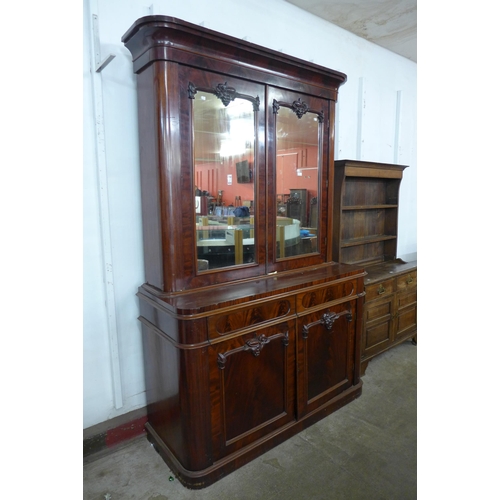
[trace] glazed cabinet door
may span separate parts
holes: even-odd
[[[262,139],[265,127],[264,86],[253,82],[183,66],[178,66],[178,99],[181,118],[179,136],[181,147],[178,175],[184,180],[184,189],[173,192],[178,201],[176,211],[184,217],[182,224],[182,235],[175,243],[183,245],[182,258],[194,257],[193,265],[184,267],[187,272],[185,287],[190,288],[265,274],[265,151]]]
[[[294,419],[295,371],[295,320],[290,320],[270,327],[258,329],[253,332],[214,344],[209,353],[214,461],[221,458],[281,427]]]
[[[308,413],[317,409],[323,404],[334,398],[353,385],[354,376],[355,350],[356,299],[335,306],[302,316],[298,321],[297,359],[298,367],[298,418],[302,417]]]
[[[329,126],[334,107],[328,100],[292,91],[270,87],[268,93],[268,123],[267,127],[268,147],[268,218],[267,237],[269,261],[268,271],[282,271],[320,264],[327,261],[327,248],[328,192],[328,176]]]

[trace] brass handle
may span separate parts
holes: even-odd
[[[378,294],[383,294],[386,290],[383,285],[380,285],[378,289]]]
[[[406,281],[407,284],[409,284],[413,282],[413,279],[411,275],[410,275],[408,279]]]

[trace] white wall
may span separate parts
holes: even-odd
[[[151,0],[84,0],[84,17],[83,91],[84,95],[84,336],[84,393],[84,429],[145,405],[142,353],[136,292],[144,280],[141,227],[136,89],[130,54],[121,42],[121,37],[137,18],[151,13],[169,15],[265,46],[346,73],[349,78],[339,91],[336,157],[406,164],[401,190],[398,255],[403,258],[417,258],[416,202],[416,64],[351,34],[301,10],[283,0],[216,0],[209,2],[194,0],[171,0],[155,1],[150,11]],[[111,53],[117,57],[98,75],[91,70],[91,13],[98,15],[102,59]]]

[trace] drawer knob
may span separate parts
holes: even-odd
[[[410,275],[406,281],[407,284],[409,284],[413,282],[413,279],[411,275]]]
[[[378,289],[378,293],[379,295],[385,293],[386,290],[384,286],[382,285],[380,285]]]

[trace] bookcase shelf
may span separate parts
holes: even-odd
[[[335,161],[334,201],[335,205],[334,216],[333,246],[334,260],[345,263],[371,263],[395,259],[397,250],[399,191],[403,171],[407,166],[348,160]]]
[[[408,263],[396,258],[397,250],[399,192],[403,171],[407,166],[362,161],[342,160],[335,162],[334,196],[333,247],[334,261],[363,266],[367,274],[364,279],[365,293],[361,349],[362,374],[372,357],[410,338],[416,343],[417,329],[417,262]]]
[[[397,237],[394,235],[382,235],[378,236],[373,236],[361,238],[360,239],[344,240],[341,243],[341,248],[353,247],[356,246],[379,242],[382,241],[395,240]]]
[[[345,211],[368,210],[386,209],[389,208],[398,208],[398,205],[392,204],[380,204],[376,205],[360,205],[346,206],[342,207],[342,210]]]

